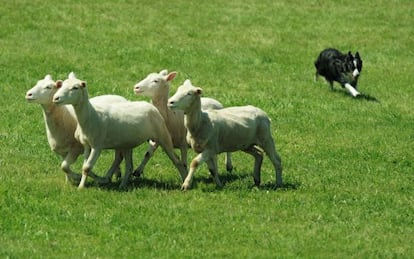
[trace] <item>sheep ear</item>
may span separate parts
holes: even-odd
[[[166,78],[166,81],[171,81],[176,77],[177,73],[177,72],[174,71],[174,72],[169,73]]]
[[[55,84],[56,88],[59,88],[57,89],[61,88],[63,83],[62,80],[57,80]]]
[[[84,81],[81,82],[81,87],[84,88],[86,87],[86,82]]]
[[[168,70],[166,69],[163,70],[158,73],[163,76],[166,76],[168,74]]]
[[[184,81],[184,85],[188,85],[191,86],[192,85],[190,80],[188,79]]]
[[[52,78],[50,74],[49,74],[47,75],[46,75],[44,79],[48,80],[52,80]]]
[[[198,95],[202,95],[203,90],[202,89],[198,87],[197,89],[196,87],[196,94]]]
[[[76,79],[76,76],[74,72],[70,72],[68,76],[69,79]]]

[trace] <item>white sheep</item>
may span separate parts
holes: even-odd
[[[123,150],[126,165],[124,178],[121,183],[120,188],[125,187],[132,172],[132,149],[149,139],[156,141],[165,151],[179,171],[183,180],[187,173],[185,166],[178,160],[174,153],[171,138],[162,116],[159,112],[152,104],[145,102],[122,102],[114,104],[108,103],[103,103],[92,106],[89,100],[87,88],[85,82],[78,79],[72,73],[67,80],[56,82],[59,89],[55,94],[53,100],[57,104],[72,104],[74,108],[78,121],[78,133],[80,142],[84,145],[85,151],[85,160],[82,167],[82,177],[78,189],[83,188],[87,177],[99,157],[100,154],[103,149],[110,149]]]
[[[79,182],[81,175],[75,173],[71,170],[71,166],[76,160],[79,155],[83,153],[83,147],[81,143],[75,139],[74,134],[77,124],[76,116],[72,107],[73,106],[58,106],[52,102],[53,96],[57,90],[55,81],[52,79],[51,75],[46,75],[44,79],[39,80],[34,87],[27,91],[25,98],[30,103],[38,103],[42,108],[48,142],[52,151],[53,151],[62,157],[61,169],[66,173],[66,181]],[[113,102],[126,101],[126,99],[120,96],[112,95],[106,95],[97,97],[91,99],[91,103],[106,102]],[[119,159],[123,160],[119,153],[115,155],[115,160]],[[96,175],[92,174],[91,175],[96,178]],[[115,170],[119,168],[116,166]]]
[[[152,98],[152,104],[159,110],[165,121],[173,142],[175,148],[179,148],[181,153],[181,161],[187,166],[187,155],[188,145],[187,136],[187,130],[184,125],[184,113],[180,110],[170,110],[167,105],[169,96],[170,82],[176,77],[177,73],[175,72],[168,73],[167,69],[157,73],[151,73],[144,79],[137,83],[134,87],[135,94],[147,96]],[[223,105],[213,98],[201,97],[201,107],[203,110],[214,109],[222,109]],[[134,173],[137,177],[142,173],[146,164],[157,147],[156,144],[147,150],[146,154],[143,161]],[[226,160],[226,169],[230,172],[233,167],[231,161],[231,153],[227,153]]]
[[[240,150],[252,155],[255,159],[254,172],[254,181],[256,185],[260,185],[260,171],[263,158],[263,151],[267,154],[274,166],[276,175],[276,186],[282,186],[282,168],[280,156],[276,152],[274,141],[271,134],[270,120],[264,111],[254,106],[249,106],[231,107],[218,110],[214,110],[202,111],[201,106],[200,97],[202,93],[202,89],[191,84],[190,80],[186,80],[183,85],[179,87],[176,93],[169,99],[168,106],[172,109],[179,109],[184,111],[185,115],[185,124],[191,136],[191,146],[199,154],[191,161],[189,172],[182,186],[182,190],[186,190],[191,186],[193,174],[199,165],[205,161],[217,185],[222,186],[218,177],[217,166],[217,154],[223,152],[232,152]]]

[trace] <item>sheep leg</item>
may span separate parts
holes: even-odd
[[[73,152],[73,150],[71,150],[64,158],[64,159],[61,164],[61,169],[65,172],[66,176],[66,183],[70,182],[77,183],[80,181],[81,177],[81,175],[76,173],[72,171],[70,167],[76,160],[79,154],[79,152]]]
[[[159,145],[157,143],[150,140],[149,143],[149,147],[146,152],[144,156],[144,158],[141,163],[134,172],[133,175],[137,177],[140,177],[143,172],[146,165],[150,159],[153,155],[154,151],[155,152]]]
[[[132,153],[132,149],[127,149],[123,151],[125,159],[125,175],[119,187],[121,189],[125,188],[127,186],[128,182],[133,170]]]
[[[215,181],[217,186],[221,188],[223,186],[218,176],[217,163],[217,158],[215,154],[214,156],[210,156],[212,157],[206,161],[207,164],[210,172],[212,176]]]
[[[190,169],[182,185],[181,190],[185,191],[189,189],[191,187],[193,176],[197,168],[202,164],[205,159],[203,155],[205,153],[200,153],[191,161],[190,165]]]
[[[187,175],[187,169],[186,165],[181,162],[177,157],[174,152],[172,141],[172,140],[168,131],[166,127],[157,135],[159,136],[158,143],[162,148],[169,158],[172,161],[179,172],[182,180],[183,180],[183,182]]]
[[[116,150],[114,155],[115,155],[113,164],[111,166],[112,168],[115,163],[116,160],[118,164],[117,167],[113,170],[116,170],[111,174],[115,173],[115,177],[118,179],[120,179],[122,175],[121,174],[120,164],[122,161],[124,157],[123,152],[121,151]],[[107,172],[107,176],[108,174],[110,172]],[[111,177],[112,179],[112,174]]]
[[[91,148],[88,146],[84,146],[84,165],[89,156],[91,152]],[[91,171],[90,171],[88,175],[89,176],[93,178],[94,180],[100,178],[101,178]]]
[[[100,149],[94,149],[85,149],[85,159],[87,156],[87,160],[85,160],[82,169],[82,176],[78,189],[83,189],[85,185],[85,184],[88,174],[92,173],[92,169],[93,167],[100,155],[101,151]]]
[[[226,155],[225,159],[226,161],[226,168],[227,172],[230,172],[228,173],[232,172],[233,168],[231,157],[231,152],[227,152]]]
[[[187,161],[188,157],[187,159],[188,146],[186,145],[182,145],[181,149],[180,147],[181,160],[183,165],[187,168]]]
[[[275,169],[276,179],[276,187],[281,187],[282,185],[282,165],[281,158],[277,152],[276,149],[273,138],[270,135],[270,138],[266,141],[265,141],[263,146],[262,147],[271,161]]]
[[[174,153],[174,152],[171,144],[170,148],[164,145],[161,145],[164,151],[173,163],[178,170],[183,181],[185,179],[187,175],[187,171],[186,167],[177,157]]]
[[[253,156],[255,159],[253,175],[255,184],[257,186],[259,186],[261,181],[261,175],[260,177],[261,172],[261,168],[263,160],[263,155],[261,151],[257,148],[254,146],[252,146],[248,149],[243,151]]]
[[[119,166],[123,159],[123,155],[121,150],[115,150],[115,155],[114,160],[111,166],[107,172],[105,176],[97,181],[99,184],[103,184],[110,183],[113,175],[115,172],[119,172],[119,179],[120,177],[120,170]]]

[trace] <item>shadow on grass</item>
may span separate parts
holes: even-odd
[[[301,185],[301,183],[294,183],[286,182],[281,185],[283,186],[277,187],[276,188],[275,183],[271,183],[269,182],[257,187],[261,190],[275,190],[273,191],[280,190],[284,191],[297,190]]]
[[[361,93],[361,94],[356,97],[356,99],[370,101],[376,102],[380,103],[380,101],[376,98],[370,95]]]
[[[354,97],[347,92],[342,89],[332,89],[331,91],[337,94],[340,94],[347,97],[357,100],[362,100],[367,101],[376,102],[380,103],[380,101],[375,97],[368,94],[361,93],[356,97]]]
[[[220,188],[216,186],[213,179],[210,175],[203,177],[198,178],[193,181],[193,189],[198,188],[205,192],[213,192],[219,190],[235,191],[240,190],[247,190],[270,191],[287,191],[296,190],[300,187],[301,183],[285,182],[280,186],[276,187],[276,182],[271,182],[261,183],[258,187],[254,183],[254,179],[252,173],[241,172],[233,173],[226,173],[219,175],[220,180],[224,186]]]
[[[180,190],[181,184],[163,181],[141,177],[134,177],[132,176],[128,183],[128,185],[124,188],[118,188],[122,180],[113,180],[112,182],[104,184],[93,184],[93,186],[100,188],[104,190],[111,191],[126,192],[137,189],[141,189],[145,188],[149,189],[170,190]]]
[[[292,183],[286,182],[280,187],[276,187],[274,182],[263,183],[258,187],[254,185],[252,173],[234,172],[230,173],[226,172],[219,175],[219,177],[224,187],[217,187],[211,175],[197,176],[194,177],[192,186],[189,191],[199,189],[205,192],[212,192],[224,190],[234,191],[239,190],[246,190],[255,189],[261,191],[289,191],[298,189],[301,184],[299,183]],[[96,187],[106,191],[125,192],[131,191],[137,189],[154,189],[172,191],[181,190],[181,183],[168,181],[164,181],[156,179],[147,178],[140,176],[142,177],[131,177],[131,178],[126,188],[122,189],[119,188],[121,181],[120,179],[113,179],[112,182],[104,184],[100,184],[92,182],[87,183],[87,187]]]

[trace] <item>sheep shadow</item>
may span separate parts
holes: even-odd
[[[301,183],[293,182],[285,182],[280,186],[276,187],[275,182],[271,182],[271,181],[263,183],[263,181],[258,187],[254,183],[253,174],[250,172],[234,172],[234,171],[230,173],[228,172],[220,174],[219,177],[224,187],[217,187],[211,175],[201,176],[195,178],[192,189],[200,189],[204,192],[212,192],[225,190],[228,191],[241,191],[239,190],[249,191],[253,190],[260,191],[286,191],[297,190],[301,185]]]
[[[270,191],[280,191],[278,190],[287,191],[296,190],[300,188],[301,184],[302,183],[292,182],[285,182],[281,185],[283,186],[276,187],[274,183],[269,182],[259,186],[259,190]]]
[[[204,192],[213,192],[225,190],[231,191],[244,190],[275,191],[286,191],[297,190],[301,184],[299,183],[284,182],[282,186],[276,187],[274,182],[261,183],[258,187],[254,183],[252,173],[242,172],[232,172],[220,173],[219,177],[224,187],[218,187],[215,183],[213,177],[209,174],[195,176],[190,191],[194,189],[198,189]],[[114,179],[108,183],[102,184],[91,182],[87,183],[87,187],[96,187],[107,191],[122,192],[126,192],[138,189],[155,189],[165,191],[174,191],[181,190],[181,182],[173,181],[164,181],[152,178],[147,178],[143,176],[138,177],[131,177],[127,187],[122,189],[118,188],[121,182],[121,179]]]
[[[176,183],[169,181],[162,181],[150,178],[146,178],[142,176],[138,177],[132,176],[129,181],[127,186],[124,188],[119,188],[121,181],[120,179],[114,180],[108,183],[102,184],[95,183],[93,185],[101,189],[109,191],[127,192],[133,190],[138,189],[142,189],[146,188],[148,189],[171,190],[180,190],[181,186],[181,183]]]

